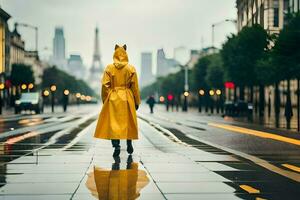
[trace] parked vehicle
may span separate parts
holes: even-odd
[[[20,99],[16,100],[15,103],[15,112],[16,114],[21,113],[22,110],[26,110],[35,111],[36,114],[43,112],[43,101],[41,97],[38,92],[30,92],[26,93],[22,93]]]
[[[229,115],[230,116],[234,115],[235,109],[235,105],[233,101],[225,101],[224,105],[225,111],[225,115]]]
[[[231,101],[226,101],[224,105],[225,107],[225,114],[231,116],[240,116],[251,115],[253,111],[253,105],[244,101],[240,100],[239,100],[235,102]]]

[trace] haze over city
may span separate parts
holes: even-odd
[[[100,48],[104,65],[111,63],[114,44],[117,43],[121,44],[126,43],[128,46],[128,51],[130,60],[140,71],[140,53],[143,51],[152,51],[155,55],[157,48],[164,48],[168,56],[173,57],[173,49],[179,46],[184,46],[190,49],[200,49],[202,45],[201,39],[203,38],[203,47],[211,46],[211,25],[225,18],[236,19],[235,0],[212,0],[208,1],[204,0],[163,0],[159,1],[139,0],[125,1],[127,0],[95,0],[81,1],[67,0],[63,1],[59,0],[28,0],[24,1],[16,0],[1,0],[0,2],[3,9],[7,10],[13,17],[9,22],[10,27],[13,27],[14,22],[23,22],[30,23],[39,27],[39,48],[41,57],[46,58],[52,55],[52,48],[55,26],[63,26],[66,40],[66,48],[67,56],[71,53],[78,53],[82,55],[84,63],[88,68],[91,67],[94,41],[94,30],[97,25],[100,30]],[[215,40],[215,46],[220,47],[225,40],[226,36],[232,32],[236,33],[236,27],[232,24],[223,24],[216,29]],[[20,28],[19,30],[26,43],[26,49],[30,49],[34,48],[34,34],[29,30]]]

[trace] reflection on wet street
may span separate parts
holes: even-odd
[[[201,116],[199,121],[195,116],[186,116],[184,121],[179,113],[175,115],[165,114],[151,115],[146,112],[145,107],[141,107],[139,113],[139,128],[140,140],[134,141],[135,151],[132,157],[127,155],[125,141],[121,141],[122,151],[120,157],[112,158],[113,149],[109,140],[95,140],[93,137],[99,105],[76,107],[68,113],[43,114],[38,116],[22,115],[13,115],[2,118],[2,122],[17,121],[14,130],[1,131],[0,158],[0,199],[10,200],[63,199],[88,200],[103,199],[149,199],[153,200],[168,199],[247,199],[297,199],[300,194],[299,187],[300,175],[297,168],[299,161],[298,147],[270,143],[270,145],[280,147],[282,154],[275,153],[273,147],[270,152],[266,145],[258,148],[256,144],[261,142],[257,139],[247,138],[248,143],[235,142],[243,139],[238,134],[210,127],[208,118]],[[201,137],[220,143],[248,153],[242,147],[248,144],[249,150],[252,144],[258,151],[252,154],[262,159],[257,161],[230,150],[200,141]],[[265,144],[270,142],[261,139]]]
[[[88,178],[86,182],[86,186],[91,192],[91,194],[100,200],[117,199],[136,199],[140,196],[140,192],[149,182],[149,178],[147,177],[147,173],[143,170],[139,170],[139,164],[133,161],[131,156],[129,156],[126,163],[126,168],[122,170],[121,161],[121,157],[114,157],[115,161],[112,165],[111,169],[102,168],[98,166],[94,166],[93,171],[88,174]]]

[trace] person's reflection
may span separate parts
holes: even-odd
[[[104,169],[100,167],[94,166],[94,171],[88,174],[88,179],[86,183],[87,188],[89,189],[93,196],[94,196],[100,200],[104,200],[108,199],[113,200],[117,199],[132,200],[137,199],[140,195],[140,190],[146,186],[149,182],[146,172],[142,170],[138,170],[138,163],[133,162],[130,155],[127,160],[127,165],[126,169],[120,169],[120,157],[115,157],[115,163],[112,164],[112,170]]]

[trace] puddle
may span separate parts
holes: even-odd
[[[139,169],[139,163],[133,161],[130,155],[127,160],[126,166],[125,170],[120,168],[120,157],[115,158],[115,161],[110,169],[104,168],[96,165],[93,167],[93,171],[88,174],[87,180],[85,184],[92,196],[102,200],[115,199],[137,199],[142,191],[148,184],[150,181],[145,171]]]

